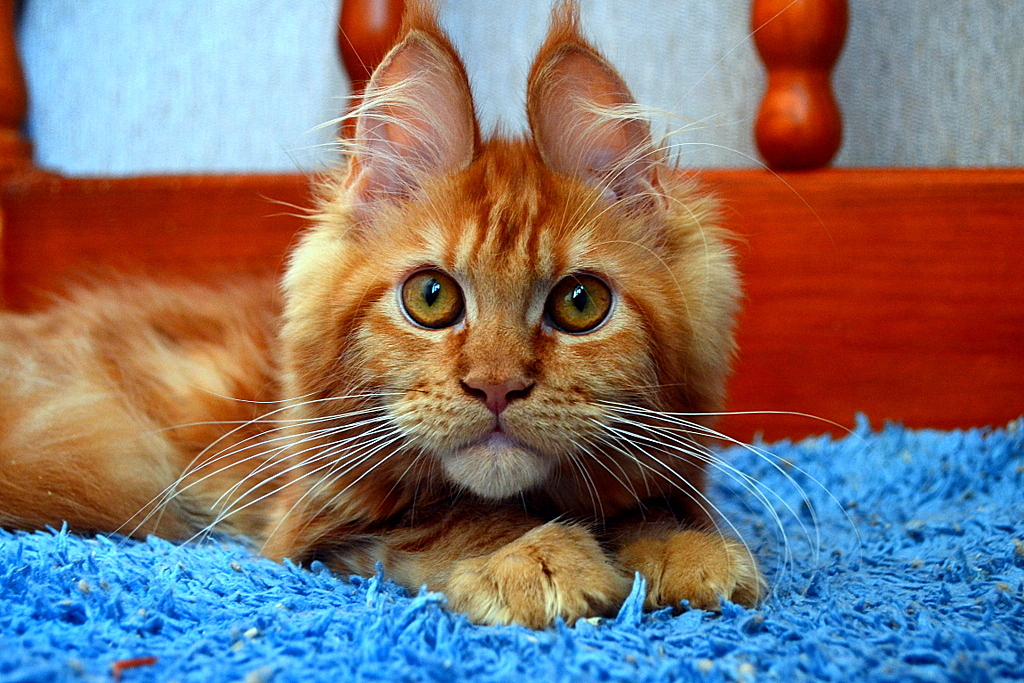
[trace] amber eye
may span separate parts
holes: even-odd
[[[612,292],[605,283],[593,276],[582,274],[576,274],[564,278],[554,287],[547,301],[546,311],[553,325],[564,332],[576,334],[587,332],[594,329],[606,318],[611,307],[612,299]]]
[[[402,286],[401,299],[405,311],[413,321],[426,328],[439,329],[447,327],[458,321],[463,311],[464,305],[461,289],[451,277],[439,270],[424,270],[413,274]]]

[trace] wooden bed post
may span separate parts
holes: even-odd
[[[0,174],[31,165],[31,146],[23,136],[22,131],[27,109],[27,90],[16,48],[15,35],[15,0],[0,0]]]
[[[11,172],[32,167],[32,147],[21,133],[27,111],[27,90],[15,41],[15,0],[0,0],[0,179]],[[0,284],[4,279],[5,235],[5,207],[0,203]],[[0,309],[5,305],[4,288],[0,285]]]
[[[759,151],[773,170],[803,170],[827,166],[840,147],[842,136],[841,114],[831,88],[831,72],[843,45],[848,21],[847,0],[753,0],[752,28],[756,45],[768,72],[768,87],[756,120],[755,137]]]
[[[351,83],[351,105],[355,106],[374,69],[381,61],[392,45],[400,29],[405,0],[342,0],[338,36],[338,46],[342,61]],[[353,133],[351,121],[346,120],[342,127],[342,135],[347,138]]]

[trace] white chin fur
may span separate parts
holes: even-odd
[[[489,438],[443,457],[442,463],[447,476],[454,482],[485,498],[492,499],[502,499],[538,486],[547,477],[550,467],[546,460],[514,443],[502,434],[492,434]]]

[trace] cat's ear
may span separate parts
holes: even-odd
[[[656,181],[656,167],[662,152],[653,144],[648,122],[639,114],[637,105],[620,75],[582,36],[578,26],[578,9],[575,2],[569,0],[561,3],[554,9],[551,29],[532,66],[528,82],[527,111],[531,130],[542,159],[549,168],[559,173],[579,178],[599,188],[609,199],[626,200],[648,197]]]
[[[479,135],[468,80],[462,63],[428,11],[415,2],[416,11],[407,15],[404,36],[386,56],[371,77],[355,114],[355,129],[347,183],[351,191],[357,220],[366,218],[380,202],[400,201],[416,193],[427,176],[457,172],[469,165],[479,146]]]

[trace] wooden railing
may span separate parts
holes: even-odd
[[[832,69],[842,49],[847,26],[848,14],[846,0],[755,0],[752,7],[752,35],[768,74],[766,91],[756,120],[755,134],[758,150],[771,168],[779,170],[807,170],[826,166],[840,148],[842,137],[841,114],[831,87]]]
[[[912,426],[944,428],[1006,422],[1024,412],[1024,170],[821,169],[808,171],[711,170],[700,173],[705,185],[723,199],[727,224],[733,230],[746,292],[739,337],[740,350],[728,408],[735,411],[798,411],[850,426],[857,410],[877,421],[896,418]],[[303,223],[288,206],[309,204],[306,178],[298,175],[198,175],[111,179],[70,179],[32,167],[28,143],[20,136],[25,113],[24,84],[14,48],[12,0],[0,0],[0,274],[5,305],[22,311],[40,307],[75,274],[102,265],[129,272],[198,278],[216,274],[280,270],[287,247]],[[769,66],[769,87],[758,123],[758,143],[769,163],[780,169],[822,166],[838,149],[839,119],[827,78],[845,28],[845,3],[840,0],[756,0],[752,14],[757,43]],[[343,3],[341,48],[347,65],[371,67],[397,21],[399,0],[347,0]],[[722,428],[741,439],[761,430],[769,439],[833,430],[823,422],[795,416],[758,414],[729,417]]]
[[[31,164],[31,146],[21,133],[27,110],[27,91],[15,44],[15,0],[0,0],[0,174]]]

